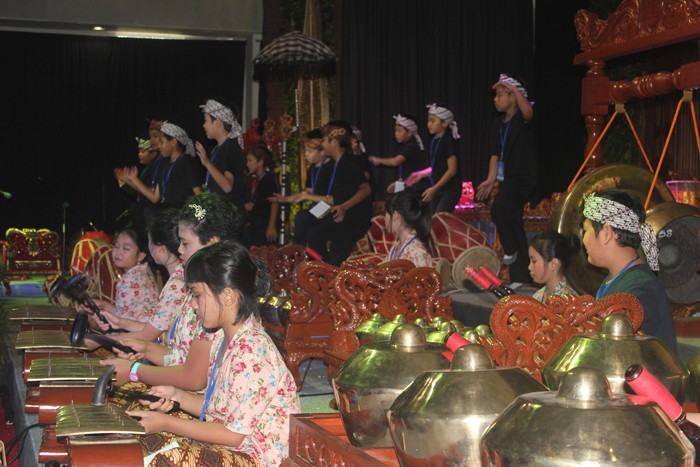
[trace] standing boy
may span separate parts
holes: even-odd
[[[616,292],[626,292],[632,294],[641,302],[644,312],[644,318],[641,328],[645,333],[660,338],[673,352],[677,351],[677,345],[673,318],[669,303],[663,287],[652,270],[658,271],[658,249],[654,232],[651,226],[645,222],[646,215],[641,203],[625,192],[611,190],[598,193],[592,193],[584,198],[583,219],[583,242],[590,264],[607,269],[609,273],[597,291],[596,300]],[[641,243],[646,261],[637,253]]]
[[[197,142],[195,146],[197,154],[206,171],[204,187],[206,191],[226,195],[239,209],[243,208],[245,188],[245,160],[241,154],[242,140],[242,129],[236,118],[232,109],[216,100],[210,99],[204,105],[200,106],[204,115],[203,127],[208,138],[217,141],[217,146],[213,149],[210,159],[202,144]]]
[[[434,103],[428,106],[428,118],[427,127],[432,137],[429,150],[429,167],[410,174],[406,181],[406,186],[412,187],[422,179],[428,178],[431,186],[422,192],[422,201],[430,203],[432,214],[440,212],[453,212],[461,196],[461,177],[459,173],[458,148],[457,141],[460,137],[458,130],[457,123],[454,119],[454,113],[446,105]]]
[[[495,91],[494,103],[497,111],[504,115],[498,117],[491,129],[489,169],[487,179],[477,187],[476,200],[488,199],[496,181],[500,182],[499,190],[491,206],[491,217],[497,229],[499,238],[504,250],[504,264],[509,265],[511,282],[530,282],[528,250],[528,243],[524,227],[523,214],[524,207],[534,192],[537,181],[537,163],[534,147],[535,140],[532,103],[528,101],[528,94],[522,81],[506,74],[501,74],[498,81],[492,87]]]

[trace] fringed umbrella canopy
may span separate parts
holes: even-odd
[[[279,37],[263,48],[254,60],[254,79],[259,80],[272,79],[276,80],[299,79],[310,79],[333,75],[336,70],[336,57],[334,53],[329,47],[319,40],[306,35],[298,31],[292,31]]]

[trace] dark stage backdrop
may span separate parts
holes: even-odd
[[[238,104],[242,103],[245,54],[245,41],[194,41],[126,39],[79,36],[0,32],[1,96],[0,131],[3,157],[0,172],[0,188],[13,194],[11,201],[0,198],[0,237],[10,227],[45,227],[60,231],[62,220],[62,205],[67,202],[67,229],[69,237],[82,228],[89,229],[89,222],[109,232],[116,227],[115,219],[132,201],[118,187],[112,173],[113,167],[138,164],[135,136],[147,137],[146,118],[166,119],[181,126],[194,138],[206,144],[199,106],[209,97],[221,97]],[[193,170],[201,170],[199,159],[192,159]]]
[[[577,52],[573,22],[576,5],[561,6],[557,4],[581,3],[556,0],[538,0],[537,43],[533,31],[533,2],[520,0],[460,1],[451,0],[347,0],[343,2],[340,37],[339,115],[362,128],[365,145],[369,154],[394,155],[393,114],[404,112],[418,116],[421,136],[427,148],[429,143],[426,125],[426,105],[435,101],[449,104],[455,112],[460,131],[460,165],[463,179],[474,181],[475,188],[488,173],[488,130],[496,115],[491,87],[502,71],[518,75],[528,83],[528,90],[536,103],[535,109],[539,133],[553,133],[557,149],[551,150],[552,139],[545,139],[547,145],[539,148],[541,165],[558,167],[576,165],[582,158],[582,146],[568,152],[561,149],[573,138],[577,144],[581,141],[582,122],[578,112],[581,72],[572,66],[573,54]],[[557,180],[543,178],[538,195],[544,196],[567,185],[566,175]],[[381,168],[382,183],[396,177],[385,168]],[[544,98],[546,113],[539,110],[538,98]],[[547,83],[545,89],[538,86],[538,82]],[[379,199],[386,195],[380,188]],[[555,150],[554,161],[548,160]],[[562,131],[562,120],[567,128]],[[556,113],[549,112],[555,106]]]

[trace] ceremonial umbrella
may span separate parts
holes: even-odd
[[[272,79],[281,81],[285,80],[310,79],[329,76],[335,73],[336,57],[334,53],[329,47],[319,40],[306,35],[298,31],[294,30],[275,39],[261,50],[254,60],[254,79],[259,80]]]

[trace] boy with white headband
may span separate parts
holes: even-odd
[[[403,191],[404,187],[404,178],[411,174],[424,168],[428,165],[425,159],[424,148],[422,141],[418,133],[417,119],[407,114],[398,114],[393,117],[395,121],[394,132],[394,137],[397,143],[396,155],[392,157],[369,156],[369,160],[375,166],[398,167],[398,180],[390,184],[386,191],[390,193]],[[429,186],[425,179],[410,188],[422,194]]]
[[[206,171],[204,187],[206,191],[225,195],[239,208],[243,207],[245,188],[245,158],[241,155],[242,141],[242,129],[236,118],[231,106],[225,105],[218,100],[208,99],[204,105],[200,105],[204,118],[203,127],[208,138],[217,141],[217,146],[213,149],[210,158],[200,141],[195,144],[197,154]]]
[[[422,201],[431,204],[431,213],[444,212],[453,212],[455,206],[459,201],[462,191],[459,171],[458,146],[457,141],[460,137],[458,130],[457,123],[454,119],[454,113],[446,105],[434,103],[428,106],[428,118],[427,127],[432,137],[429,148],[429,166],[421,170],[411,173],[406,180],[406,186],[412,187],[421,180],[428,178],[431,186],[422,192]]]
[[[528,93],[522,80],[503,73],[492,87],[495,92],[494,102],[496,110],[501,114],[494,122],[490,131],[489,172],[486,180],[477,186],[476,200],[487,200],[496,182],[500,182],[499,189],[491,207],[491,217],[497,229],[499,238],[504,250],[504,264],[509,265],[510,278],[512,282],[530,283],[528,251],[528,243],[524,227],[523,214],[524,207],[533,195],[537,181],[537,161],[535,151],[535,139],[532,102],[528,101]]]
[[[642,304],[644,311],[644,318],[641,328],[646,334],[658,337],[673,351],[677,351],[677,345],[672,312],[663,287],[652,270],[658,271],[658,251],[655,235],[651,226],[645,222],[646,215],[641,203],[625,192],[613,190],[585,195],[583,210],[583,242],[590,264],[607,269],[609,273],[598,290],[596,299],[618,292],[626,292],[635,296]],[[640,243],[646,258],[646,263],[638,253]]]
[[[123,181],[133,188],[153,204],[159,204],[169,207],[181,208],[188,197],[202,192],[199,182],[196,178],[190,164],[190,158],[184,155],[194,157],[195,153],[193,145],[185,130],[174,124],[164,121],[160,128],[161,133],[160,150],[163,161],[158,178],[153,188],[149,187],[139,178],[136,167],[125,168],[122,173]],[[150,209],[154,209],[152,205],[145,209],[146,218],[148,218]]]

